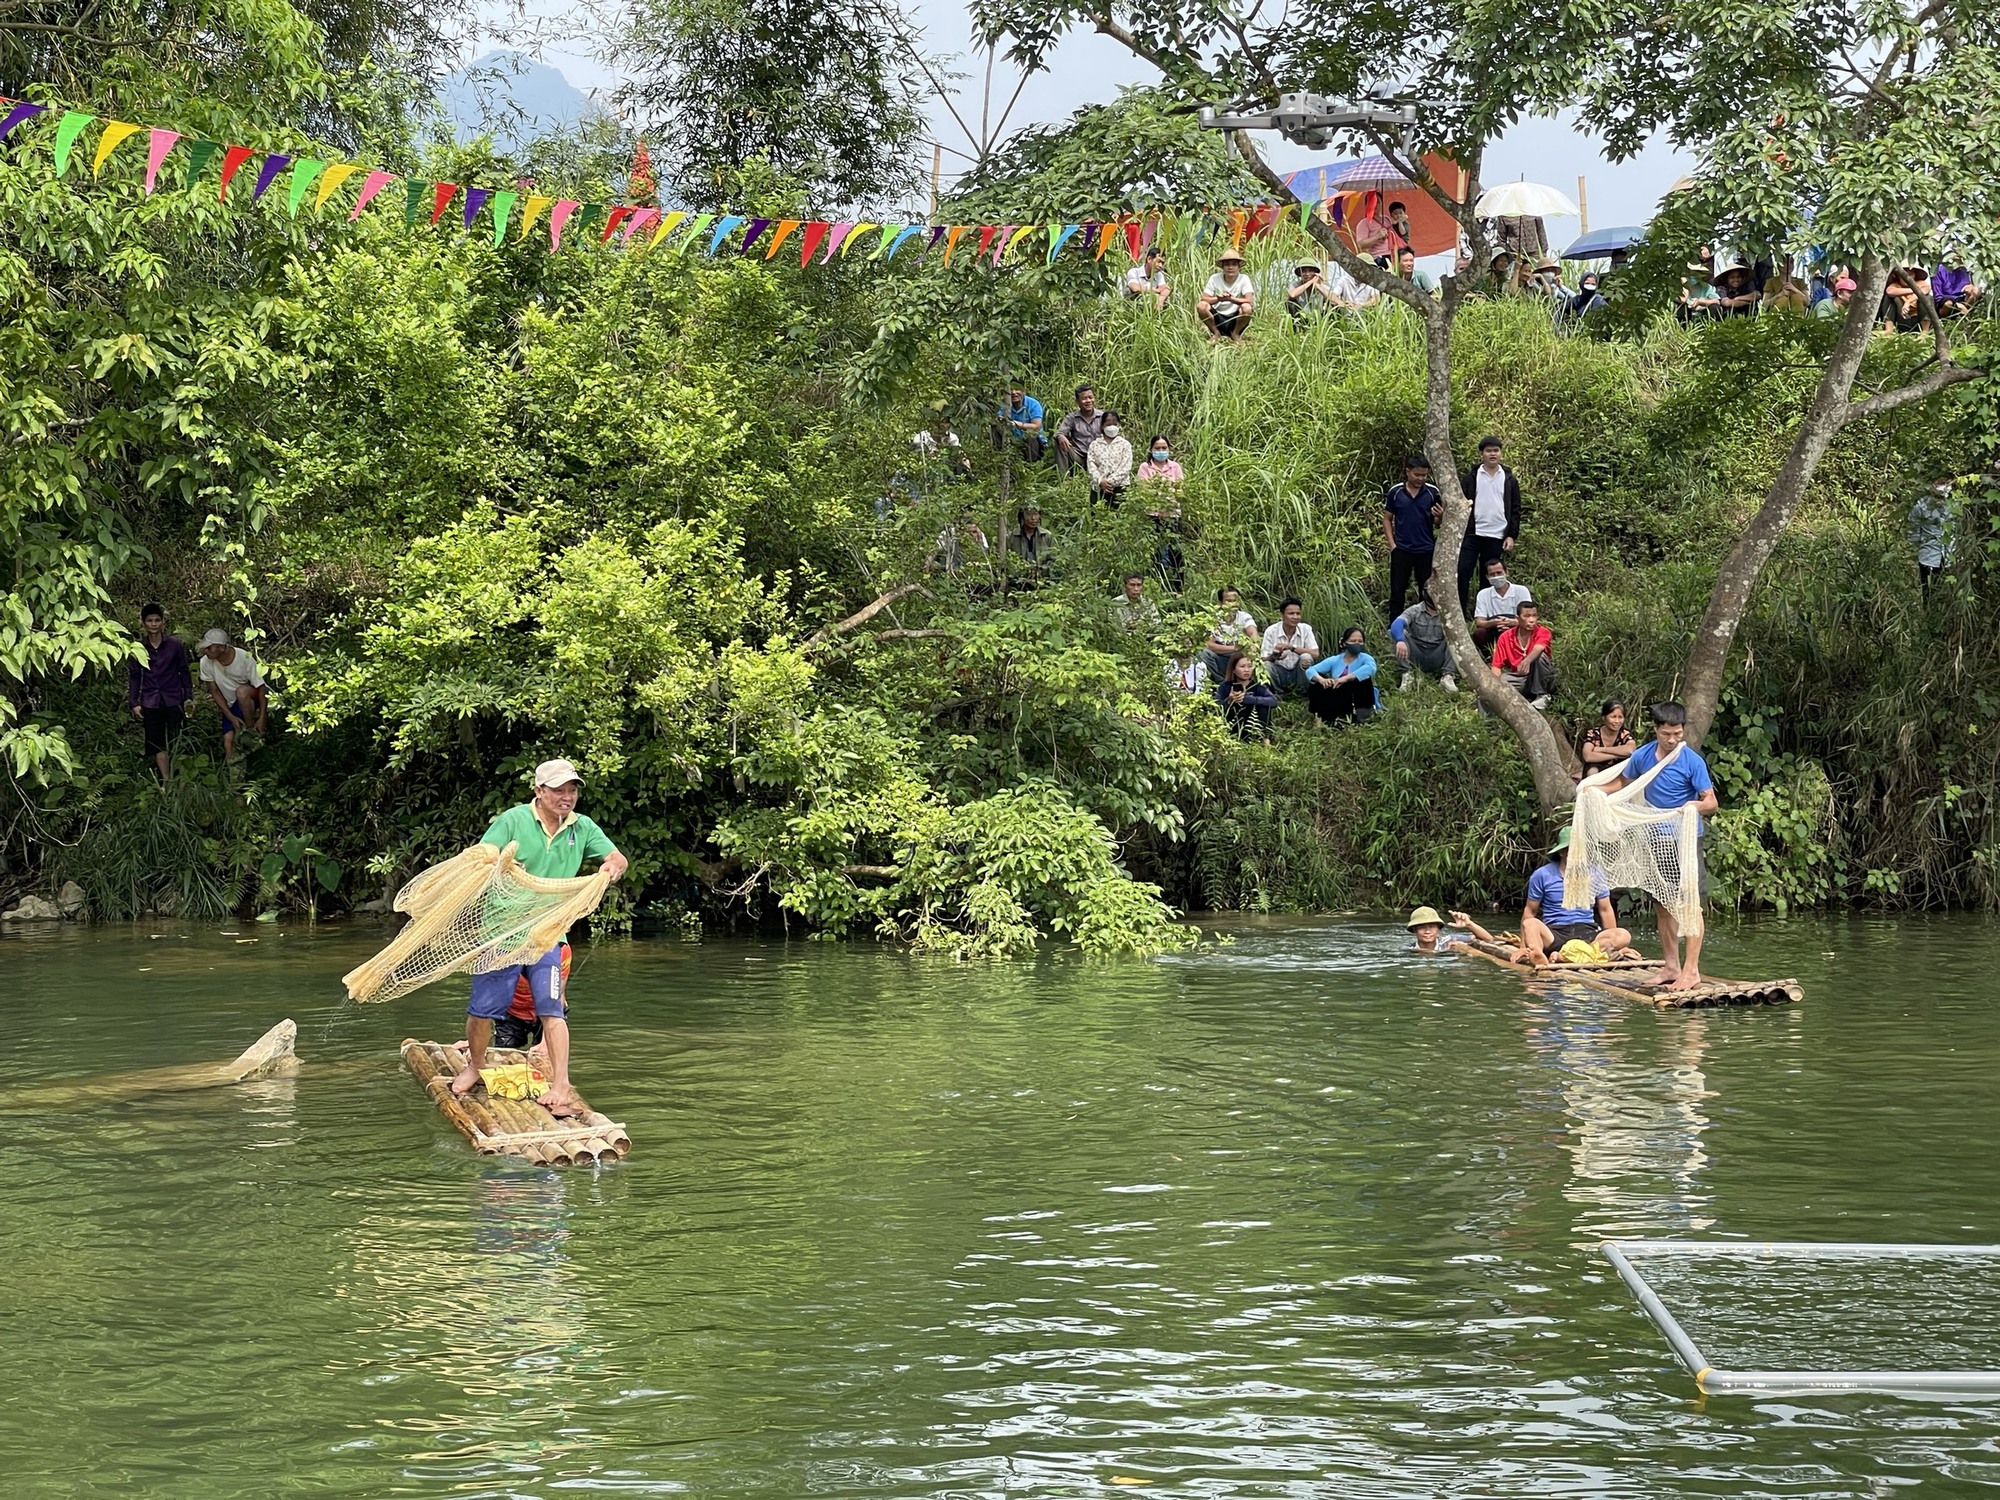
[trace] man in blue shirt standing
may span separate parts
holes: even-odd
[[[1669,701],[1651,705],[1656,736],[1631,756],[1619,777],[1606,785],[1606,793],[1613,793],[1634,783],[1663,762],[1667,762],[1645,788],[1645,800],[1653,807],[1671,811],[1693,803],[1704,820],[1718,809],[1718,800],[1708,766],[1699,753],[1685,743],[1686,710],[1679,702]],[[1685,961],[1679,956],[1680,927],[1673,913],[1656,901],[1656,915],[1663,956],[1659,982],[1667,989],[1692,989],[1703,983],[1698,964],[1703,935],[1699,931],[1688,933]],[[1704,869],[1700,870],[1700,886],[1705,897],[1706,878]]]
[[[1414,452],[1407,461],[1405,481],[1390,485],[1384,492],[1384,532],[1390,551],[1389,617],[1393,619],[1403,612],[1405,599],[1413,583],[1421,590],[1431,577],[1435,546],[1434,527],[1442,515],[1441,496],[1435,485],[1429,482],[1430,466],[1423,454]]]
[[[1594,868],[1592,872],[1592,901],[1590,909],[1570,908],[1564,904],[1563,857],[1571,844],[1571,829],[1565,826],[1548,852],[1547,859],[1528,880],[1520,925],[1522,943],[1531,963],[1544,963],[1572,939],[1592,943],[1609,956],[1630,947],[1630,934],[1617,924],[1608,885]]]

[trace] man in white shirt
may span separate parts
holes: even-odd
[[[233,763],[238,732],[249,729],[261,735],[267,732],[267,688],[257,662],[246,650],[232,646],[227,631],[217,628],[206,633],[200,643],[199,678],[221,713],[225,759]]]
[[[1136,262],[1128,268],[1123,279],[1124,292],[1127,297],[1136,300],[1150,298],[1156,310],[1164,308],[1171,297],[1171,285],[1165,269],[1165,253],[1159,246],[1148,247],[1143,262]]]
[[[1304,693],[1306,670],[1319,659],[1319,648],[1313,628],[1302,620],[1302,603],[1297,597],[1289,597],[1282,601],[1280,619],[1267,628],[1263,635],[1261,653],[1274,686],[1286,694]]]
[[[1524,585],[1513,584],[1508,575],[1506,562],[1497,559],[1486,566],[1486,586],[1479,593],[1473,612],[1473,639],[1483,652],[1487,651],[1501,632],[1515,627],[1520,604],[1534,602],[1531,591]]]
[[[1471,615],[1471,580],[1514,549],[1520,526],[1521,490],[1514,472],[1503,464],[1501,439],[1490,435],[1479,440],[1480,464],[1461,476],[1462,494],[1474,504],[1459,558],[1458,578],[1462,612]]]
[[[1217,272],[1211,275],[1197,304],[1198,316],[1211,333],[1220,338],[1240,340],[1254,312],[1255,300],[1254,284],[1243,270],[1243,257],[1232,249],[1217,258]]]

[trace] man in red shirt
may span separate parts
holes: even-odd
[[[1515,628],[1502,632],[1496,641],[1491,664],[1494,671],[1530,701],[1531,706],[1539,710],[1545,708],[1556,688],[1556,676],[1551,657],[1552,635],[1548,628],[1539,624],[1539,607],[1530,600],[1518,605]]]

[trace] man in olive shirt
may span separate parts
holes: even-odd
[[[533,800],[502,812],[480,841],[499,848],[515,844],[515,858],[528,874],[548,880],[577,877],[586,858],[600,858],[613,881],[621,878],[629,862],[594,821],[575,812],[581,788],[581,777],[570,760],[558,759],[542,763],[535,772]],[[462,1097],[480,1082],[480,1071],[496,1020],[507,1013],[520,978],[525,974],[534,997],[536,1015],[541,1019],[553,1082],[539,1102],[558,1118],[576,1113],[578,1105],[568,1077],[569,1036],[561,990],[561,940],[531,964],[510,966],[473,976],[466,1031],[467,1065],[451,1080],[452,1093]]]

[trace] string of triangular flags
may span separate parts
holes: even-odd
[[[144,192],[153,195],[170,160],[179,164],[179,188],[192,192],[215,167],[219,201],[231,202],[231,185],[249,180],[247,202],[255,204],[285,178],[284,200],[293,217],[309,202],[320,213],[351,183],[358,184],[345,218],[352,223],[375,203],[401,204],[405,224],[445,222],[472,232],[484,213],[497,248],[511,232],[520,243],[543,223],[553,251],[568,241],[683,254],[704,240],[706,256],[724,251],[771,261],[795,241],[801,266],[828,264],[866,246],[865,260],[892,260],[908,246],[921,256],[942,246],[945,266],[963,246],[977,245],[968,259],[998,266],[1027,243],[1043,249],[1049,263],[1071,246],[1099,261],[1121,239],[1132,258],[1189,234],[1197,245],[1226,234],[1235,248],[1295,215],[1302,226],[1314,213],[1337,226],[1357,217],[1353,194],[1289,205],[1266,203],[1217,208],[1150,210],[1076,222],[1020,224],[944,224],[762,217],[672,210],[636,203],[593,202],[533,193],[527,186],[488,188],[420,178],[349,162],[264,150],[0,95],[0,144],[30,122],[55,124],[51,141],[54,175],[61,179],[83,155],[83,140],[92,126],[100,126],[88,158],[92,179],[99,179],[121,144],[144,135]]]

